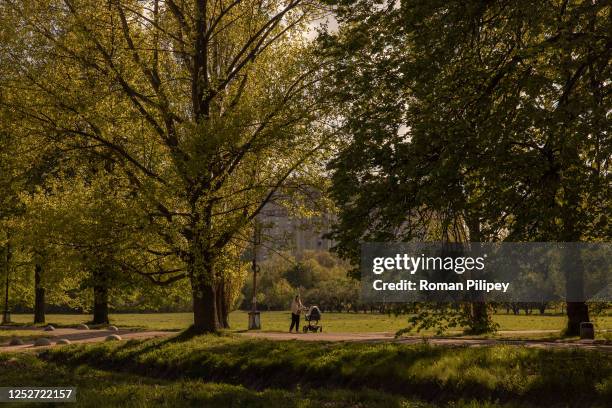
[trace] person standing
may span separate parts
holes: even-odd
[[[299,295],[296,295],[293,301],[292,300],[291,309],[292,319],[290,329],[291,333],[295,324],[296,333],[299,333],[300,315],[301,313],[304,308],[303,304],[301,302]]]

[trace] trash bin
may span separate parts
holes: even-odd
[[[580,338],[583,339],[594,339],[595,335],[594,330],[594,326],[592,322],[583,322],[581,323],[580,324]]]
[[[247,314],[249,315],[248,328],[250,330],[257,330],[261,329],[260,318],[260,314],[259,310],[254,312],[252,311]]]

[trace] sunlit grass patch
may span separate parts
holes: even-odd
[[[258,390],[239,385],[220,382],[208,382],[197,379],[182,379],[168,380],[143,376],[136,373],[125,373],[100,370],[84,365],[73,367],[59,365],[43,361],[30,354],[0,354],[0,383],[4,386],[77,386],[77,406],[82,407],[224,407],[247,407],[264,408],[275,407],[316,408],[320,407],[337,408],[424,408],[434,406],[417,398],[408,398],[370,390],[359,391],[324,387],[299,390],[269,388]],[[19,403],[18,407],[30,406],[26,403]]]
[[[45,359],[75,366],[86,364],[96,367],[146,373],[154,378],[190,378],[233,383],[262,388],[292,388],[298,385],[307,387],[368,388],[431,400],[470,400],[476,398],[482,401],[518,401],[536,403],[541,399],[560,402],[569,401],[594,404],[611,398],[612,359],[610,354],[605,352],[566,349],[562,350],[538,349],[519,346],[467,347],[438,347],[425,344],[411,345],[388,343],[332,343],[254,340],[225,334],[225,336],[198,336],[185,339],[158,339],[141,342],[134,341],[121,344],[102,344],[67,347],[46,352]]]
[[[322,322],[325,332],[341,333],[346,332],[389,332],[393,333],[407,326],[408,317],[404,315],[398,316],[374,313],[324,313]],[[184,330],[193,323],[192,313],[129,313],[127,314],[111,314],[111,323],[119,326],[152,330]],[[566,319],[564,315],[552,314],[512,315],[499,313],[493,316],[494,321],[499,324],[499,331],[530,331],[544,330],[561,331],[565,325]],[[290,322],[290,313],[286,311],[263,311],[261,315],[263,331],[288,331]],[[46,321],[59,327],[71,326],[91,320],[91,315],[48,314]],[[230,325],[232,330],[238,331],[247,329],[248,313],[241,311],[235,311],[230,314]],[[604,336],[603,330],[612,330],[612,316],[593,316],[599,336]],[[529,338],[553,336],[555,333],[514,333],[498,335],[504,337]],[[21,324],[28,324],[32,322],[32,315],[24,314],[14,314],[12,319]],[[461,333],[460,328],[449,333],[451,335],[457,335]],[[425,332],[421,334],[430,334],[433,332]]]

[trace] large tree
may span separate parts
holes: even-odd
[[[327,38],[327,48],[339,61],[336,67],[336,97],[346,105],[347,146],[333,165],[335,172],[335,195],[342,209],[337,235],[342,253],[355,256],[358,242],[365,239],[410,239],[431,237],[431,226],[442,225],[442,233],[457,222],[471,241],[499,240],[558,241],[609,240],[610,184],[610,59],[612,48],[610,3],[586,1],[514,2],[450,1],[394,1],[381,6],[369,1],[348,1],[338,5],[340,32]],[[589,320],[585,302],[569,302],[568,307],[568,333],[576,334],[580,322]],[[579,273],[568,277],[568,289],[581,292]]]
[[[20,32],[17,38],[30,38],[31,47],[11,54],[11,64],[18,68],[14,80],[27,89],[4,103],[40,137],[66,149],[85,149],[107,157],[130,184],[132,204],[141,211],[139,220],[147,220],[147,240],[137,241],[130,267],[162,285],[188,277],[192,288],[195,330],[214,331],[220,327],[217,296],[224,275],[217,265],[227,246],[235,243],[265,204],[279,195],[280,191],[302,183],[325,142],[320,120],[323,104],[316,104],[317,64],[312,58],[303,32],[316,11],[312,4],[298,0],[287,1],[157,0],[146,2],[119,0],[101,2],[94,0],[53,0],[26,2],[8,0],[1,6],[8,19]]]

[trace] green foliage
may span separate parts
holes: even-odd
[[[348,277],[349,265],[332,254],[322,251],[306,251],[297,258],[287,253],[279,254],[271,253],[268,259],[262,262],[258,282],[258,301],[261,306],[269,310],[287,310],[295,294],[300,294],[304,305],[317,305],[323,310],[344,311],[355,310],[362,305],[359,299],[359,283]],[[245,301],[242,307],[249,308],[252,295],[252,282],[248,280],[243,290]]]
[[[442,403],[447,403],[463,399],[475,399],[483,403],[494,401],[530,405],[550,404],[604,406],[611,395],[612,361],[606,352],[571,350],[551,350],[511,346],[479,347],[434,347],[426,345],[379,344],[355,343],[287,342],[239,339],[235,337],[199,336],[200,337],[132,342],[124,345],[106,344],[53,349],[43,355],[44,360],[75,366],[86,364],[94,367],[139,373],[146,371],[149,375],[164,378],[234,379],[245,385],[256,384],[260,387],[303,387],[324,384],[329,387],[350,387],[360,390],[366,387],[402,395],[416,396]]]
[[[360,242],[424,240],[455,241],[605,241],[610,239],[610,165],[611,149],[609,108],[612,94],[604,92],[612,73],[610,61],[610,4],[559,1],[545,2],[420,1],[379,3],[373,0],[337,2],[339,32],[321,37],[322,51],[330,57],[330,97],[338,103],[345,142],[330,166],[333,171],[332,195],[340,209],[338,225],[333,233],[339,254],[358,263]],[[588,315],[572,315],[573,330]],[[443,310],[468,310],[442,307],[422,317],[430,318]]]
[[[453,329],[463,329],[465,334],[473,334],[494,333],[501,327],[492,317],[478,321],[473,320],[474,313],[471,309],[475,304],[460,304],[415,302],[415,303],[400,306],[393,309],[393,313],[398,314],[404,313],[409,315],[408,320],[409,326],[396,332],[397,336],[413,332],[432,331],[437,335],[442,335]],[[481,307],[490,308],[490,305],[483,304]]]
[[[47,232],[58,233],[65,227],[62,244],[70,243],[81,256],[82,268],[106,283],[120,284],[126,272],[141,275],[157,285],[169,285],[182,279],[190,279],[200,330],[215,331],[226,307],[236,302],[244,268],[227,266],[238,260],[253,220],[268,201],[283,201],[289,193],[298,202],[302,186],[320,184],[320,172],[330,136],[322,119],[326,106],[317,91],[319,62],[304,34],[309,20],[320,14],[318,8],[308,2],[267,3],[243,1],[222,5],[212,2],[155,2],[154,6],[128,0],[105,3],[89,0],[64,1],[4,2],[0,5],[2,47],[0,81],[3,113],[11,117],[10,130],[22,136],[33,146],[49,146],[61,152],[62,163],[69,169],[50,182],[51,198],[45,187],[33,200],[55,214],[55,220],[45,225]]]
[[[334,171],[333,196],[341,207],[340,222],[336,234],[340,253],[356,260],[359,242],[420,239],[531,240],[593,240],[610,238],[610,231],[602,222],[609,211],[610,119],[605,107],[610,105],[610,95],[600,92],[610,76],[609,23],[610,5],[555,1],[549,3],[514,2],[511,6],[495,3],[444,1],[391,2],[388,7],[375,7],[372,1],[339,2],[340,32],[323,38],[324,48],[335,62],[332,69],[332,97],[343,105],[347,143],[331,165]],[[476,220],[480,228],[478,239],[453,230],[458,216],[462,226],[470,228],[471,218]]]

